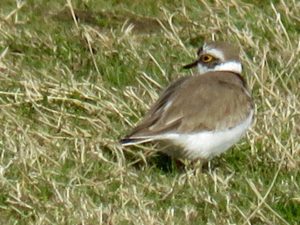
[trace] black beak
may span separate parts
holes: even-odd
[[[183,69],[189,69],[197,66],[197,65],[199,61],[197,60],[193,62],[184,66],[183,65]]]

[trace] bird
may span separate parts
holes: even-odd
[[[143,119],[132,130],[127,136],[120,140],[121,146],[127,146],[139,144],[147,142],[159,142],[166,143],[168,147],[162,149],[162,152],[173,158],[193,161],[202,160],[207,161],[229,149],[241,139],[252,124],[254,116],[254,103],[249,89],[245,80],[242,75],[242,66],[240,58],[240,49],[236,46],[228,42],[217,41],[213,41],[204,44],[197,52],[198,57],[195,61],[182,67],[185,69],[198,68],[198,72],[192,75],[179,78],[170,84],[162,93],[158,99],[150,108]]]

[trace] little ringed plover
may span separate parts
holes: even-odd
[[[246,132],[252,123],[254,107],[253,102],[245,81],[241,75],[242,71],[242,66],[239,57],[239,50],[234,46],[228,43],[222,42],[213,42],[205,44],[198,51],[198,59],[194,62],[185,66],[186,69],[197,67],[199,72],[193,75],[180,78],[169,85],[163,92],[160,97],[137,126],[133,129],[131,133],[121,140],[121,144],[125,146],[154,141],[162,141],[170,144],[175,148],[167,148],[163,151],[171,157],[193,160],[208,160],[217,155],[225,151],[237,142]]]

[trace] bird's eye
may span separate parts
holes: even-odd
[[[200,59],[202,62],[207,63],[211,62],[214,58],[214,57],[208,54],[205,54],[201,56]]]

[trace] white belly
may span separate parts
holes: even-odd
[[[246,120],[237,126],[233,128],[220,131],[210,131],[191,134],[180,134],[176,133],[170,134],[166,134],[165,138],[169,140],[176,145],[177,145],[184,149],[184,157],[192,160],[200,158],[204,159],[208,159],[225,151],[233,145],[245,134],[247,130],[250,126],[252,122],[253,112],[251,112]],[[173,156],[172,152],[166,152],[168,154]]]

